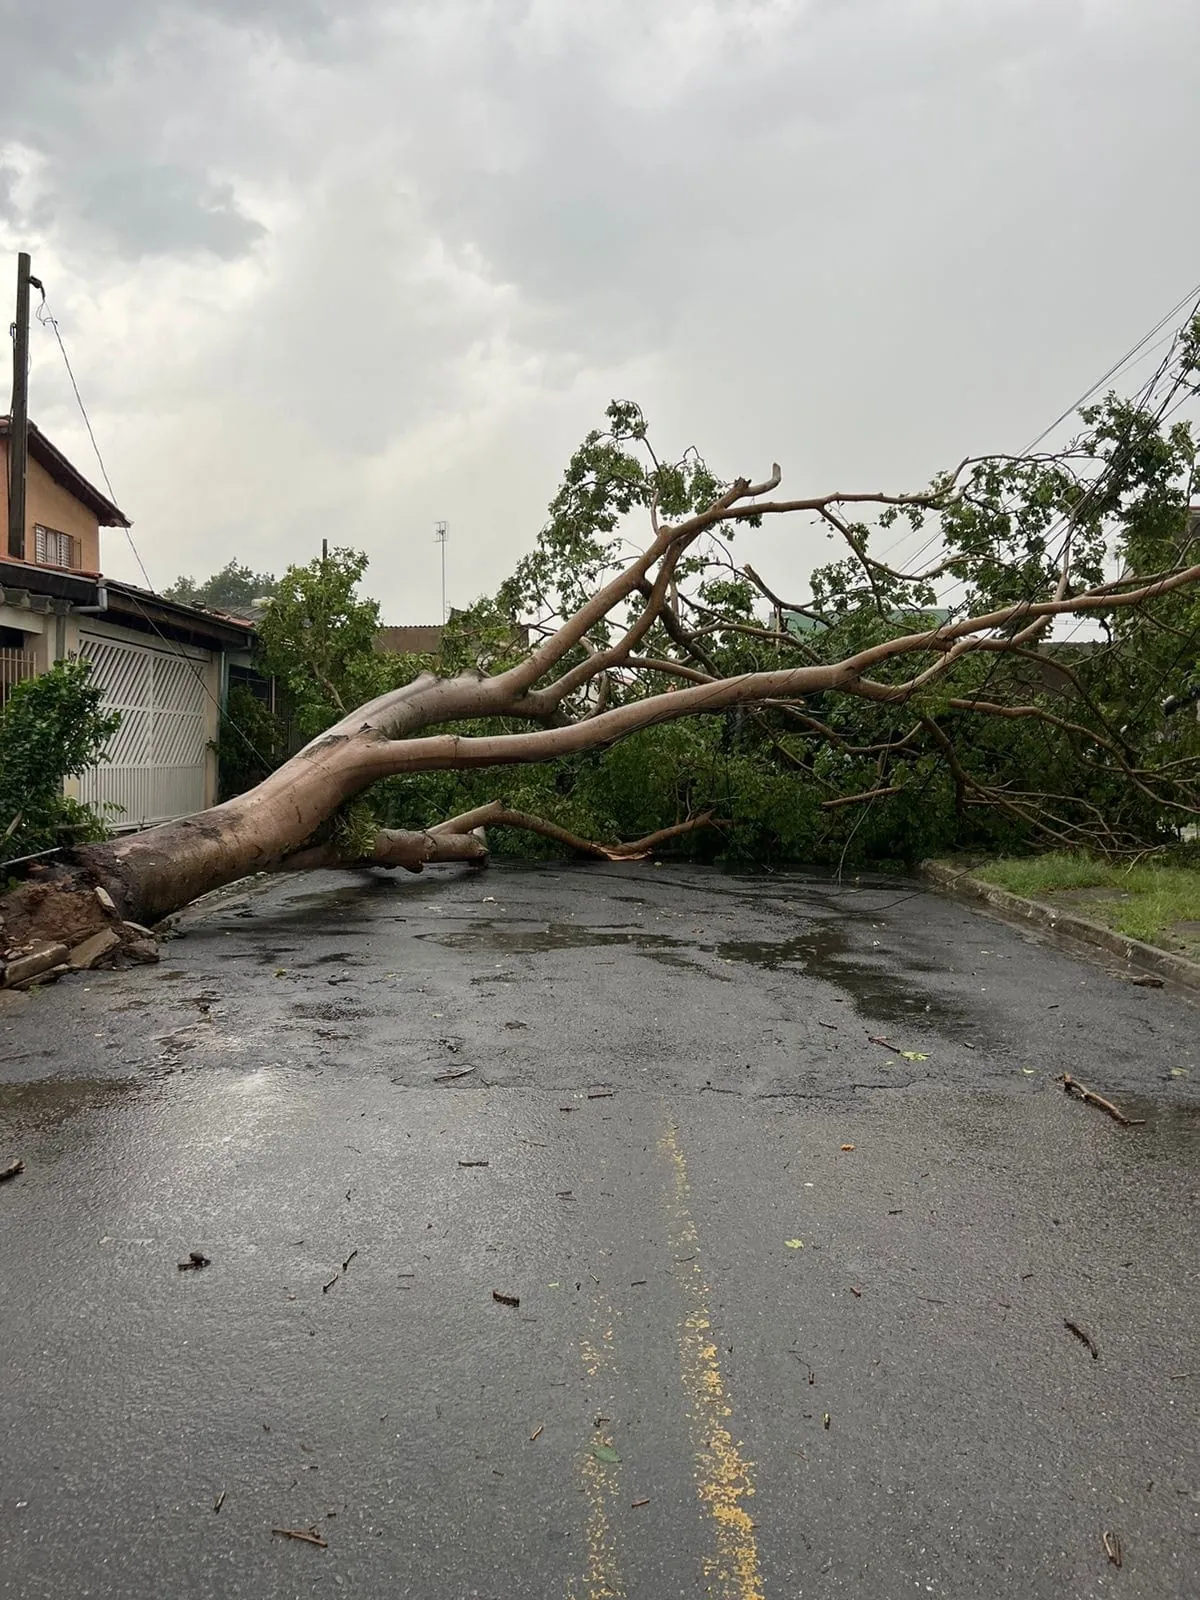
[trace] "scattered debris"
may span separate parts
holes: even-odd
[[[509,1021],[504,1024],[504,1027],[509,1030],[518,1030],[527,1028],[528,1024],[522,1021]]]
[[[272,1527],[272,1534],[294,1540],[311,1544],[323,1549],[328,1548],[328,1542],[313,1526],[308,1529],[292,1529],[277,1527]]]
[[[492,1295],[493,1300],[498,1303],[509,1307],[516,1308],[520,1306],[520,1300],[519,1296],[511,1295],[493,1290]]]
[[[1165,987],[1165,980],[1157,976],[1146,974],[1141,974],[1131,979],[1131,985],[1138,987],[1159,989]],[[1119,1559],[1116,1564],[1120,1565]]]
[[[900,1048],[881,1036],[869,1036],[869,1042],[879,1045],[889,1050],[898,1055],[902,1055],[903,1053]]]
[[[1121,1541],[1117,1535],[1104,1531],[1102,1535],[1102,1542],[1109,1561],[1119,1570],[1122,1566],[1122,1552]]]
[[[591,1446],[591,1454],[597,1460],[606,1464],[615,1464],[620,1463],[622,1458],[617,1450],[611,1445],[601,1443]]]
[[[861,1298],[862,1294],[862,1289],[854,1286],[850,1286],[850,1293],[857,1298]]]
[[[24,1159],[16,1158],[0,1169],[0,1182],[5,1182],[13,1179],[25,1171]]]
[[[357,1247],[352,1250],[347,1258],[343,1262],[341,1270],[344,1275],[353,1260],[358,1256],[359,1252]]]
[[[587,1099],[591,1100],[595,1099],[610,1098],[615,1095],[615,1090],[610,1087],[597,1087],[588,1090],[587,1095]]]
[[[900,1052],[903,1059],[912,1062],[924,1061],[928,1059],[927,1054],[922,1052],[908,1050],[904,1050]]]
[[[120,938],[114,929],[109,927],[99,931],[72,948],[66,958],[66,965],[73,971],[84,971],[92,968],[105,956],[121,943]]]
[[[818,1025],[834,1031],[838,1031],[838,1025],[818,1019]]]
[[[856,1148],[855,1144],[851,1143],[841,1144],[840,1149],[842,1153],[847,1153],[854,1152]]]
[[[540,1437],[544,1430],[544,1425],[540,1423],[530,1436],[530,1442],[534,1442]]]
[[[32,950],[7,961],[3,970],[3,982],[5,987],[14,988],[26,986],[34,980],[44,978],[48,971],[63,963],[68,955],[68,946],[60,943],[43,943]]]
[[[227,1491],[223,1488],[213,1506],[214,1513],[219,1513],[225,1500]]]
[[[328,1293],[329,1289],[339,1280],[340,1273],[335,1272],[331,1278],[327,1282],[322,1285],[322,1294]]]
[[[484,1167],[488,1167],[490,1162],[486,1159],[459,1159],[457,1164],[461,1168]]]
[[[823,1427],[827,1432],[830,1428],[831,1424],[831,1414],[827,1412],[823,1414]]]
[[[1122,1126],[1137,1126],[1144,1125],[1145,1119],[1129,1117],[1110,1101],[1092,1091],[1068,1074],[1063,1073],[1061,1080],[1065,1092],[1104,1111]]]
[[[631,1502],[631,1508],[635,1509],[643,1507],[650,1503],[649,1497],[644,1497]]]
[[[1094,1361],[1099,1358],[1099,1352],[1094,1342],[1088,1333],[1079,1325],[1071,1319],[1064,1319],[1064,1327],[1088,1348]]]
[[[465,1066],[435,1075],[432,1081],[436,1083],[450,1082],[462,1078],[475,1072],[475,1066]]]
[[[189,1252],[187,1260],[177,1263],[178,1271],[199,1271],[211,1264],[211,1260],[200,1251],[194,1250]]]
[[[786,1248],[793,1249],[804,1249],[804,1241],[795,1237],[795,1239],[784,1240]]]

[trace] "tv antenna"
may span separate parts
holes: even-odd
[[[435,523],[434,540],[441,546],[441,584],[442,619],[443,626],[447,620],[446,587],[446,544],[448,536],[448,523],[443,520]]]

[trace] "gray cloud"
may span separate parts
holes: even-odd
[[[1192,0],[817,0],[617,0],[440,0],[440,4],[266,0],[58,0],[35,25],[24,8],[4,28],[15,65],[0,113],[0,244],[35,248],[114,472],[156,577],[218,565],[234,553],[261,569],[306,554],[325,532],[371,551],[373,585],[396,620],[431,615],[437,595],[431,522],[450,518],[453,598],[464,599],[502,577],[539,520],[562,460],[614,392],[642,398],[668,450],[696,442],[727,472],[783,460],[795,485],[914,483],[971,449],[1022,445],[1185,291],[1200,252],[1190,192],[1200,117],[1191,87],[1200,15]],[[52,349],[35,353],[38,414],[85,463],[84,446]],[[763,560],[796,587],[824,538],[804,532],[762,536]]]

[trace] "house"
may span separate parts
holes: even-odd
[[[381,627],[375,638],[374,647],[377,652],[407,655],[436,655],[440,652],[443,632],[443,625],[395,625]]]
[[[93,662],[93,680],[104,689],[104,708],[119,711],[122,719],[102,763],[71,785],[72,794],[106,811],[111,827],[135,828],[201,810],[217,799],[215,740],[230,671],[248,667],[254,636],[252,623],[163,599],[150,591],[102,576],[100,529],[130,527],[126,516],[82,475],[43,433],[30,425],[24,537],[15,550],[7,534],[0,552],[0,706],[15,683],[46,671],[54,662],[78,655]],[[10,421],[0,416],[2,525],[7,530]]]
[[[374,640],[374,648],[377,652],[410,655],[436,656],[441,653],[445,624],[430,625],[386,625],[380,628]],[[515,625],[512,629],[512,642],[523,651],[530,647],[530,628]],[[449,616],[452,623],[464,613],[452,609]]]

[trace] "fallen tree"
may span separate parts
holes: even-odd
[[[591,435],[574,457],[537,547],[498,596],[474,609],[467,632],[473,659],[425,671],[342,714],[254,788],[203,813],[145,831],[67,851],[0,901],[7,945],[77,941],[115,921],[149,926],[205,893],[253,873],[335,867],[403,867],[486,860],[485,827],[528,828],[582,854],[626,860],[714,819],[690,815],[636,843],[604,845],[496,801],[417,830],[381,829],[360,799],[380,780],[439,771],[498,769],[607,748],[639,731],[690,717],[752,713],[802,783],[814,770],[788,741],[789,730],[872,763],[873,776],[860,792],[831,796],[828,807],[872,806],[904,788],[888,777],[897,752],[922,739],[947,762],[964,801],[1029,809],[1055,797],[985,791],[958,760],[945,721],[950,712],[995,718],[1046,717],[1042,704],[1023,705],[1020,675],[979,672],[962,687],[969,663],[1030,660],[1057,618],[1150,619],[1180,635],[1199,622],[1200,559],[1188,515],[1193,453],[1187,430],[1162,431],[1167,405],[1192,382],[1197,332],[1189,328],[1159,389],[1133,403],[1112,401],[1092,415],[1089,439],[1055,455],[970,459],[917,495],[841,491],[800,498],[778,497],[779,467],[762,481],[717,482],[697,456],[660,465],[636,406],[613,404],[608,433]],[[812,599],[790,607],[748,566],[734,563],[728,542],[739,527],[801,516],[818,519],[845,543],[845,562],[814,575]],[[1098,706],[1094,717],[1058,718],[1057,736],[1086,739],[1089,756],[1163,806],[1195,812],[1194,758],[1148,767]],[[920,528],[933,518],[942,549],[919,573],[896,569],[870,552],[864,510]],[[864,745],[829,707],[881,708],[895,731]],[[959,612],[930,613],[939,580],[964,589]],[[650,522],[643,548],[629,550],[624,519],[641,506]],[[811,618],[816,636],[795,629],[792,617]],[[833,657],[813,639],[839,641]]]

